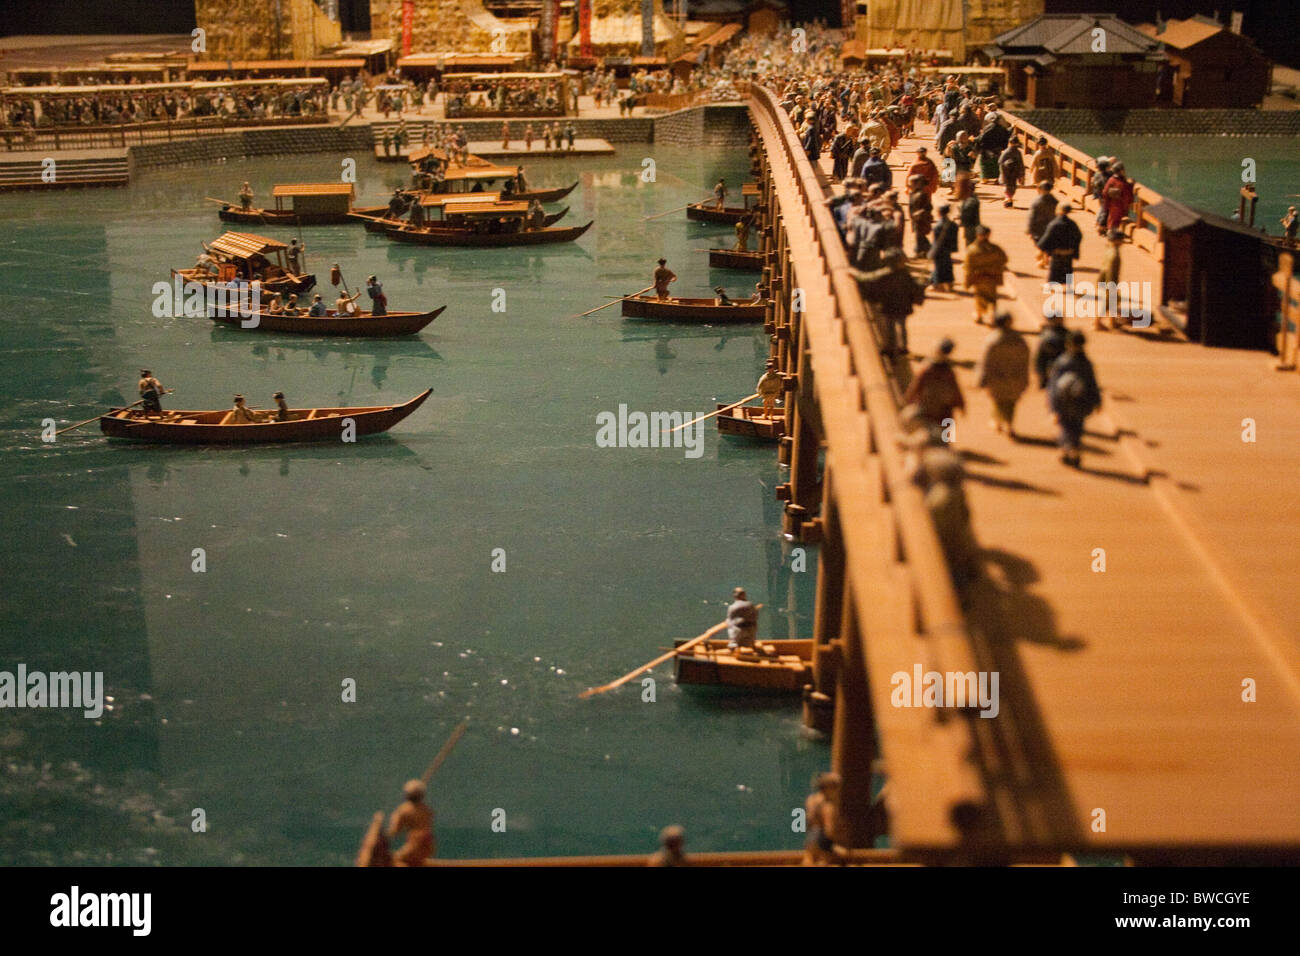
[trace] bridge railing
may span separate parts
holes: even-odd
[[[1010,113],[1003,111],[1015,133],[1019,134],[1027,146],[1032,146],[1041,137],[1045,137],[1048,145],[1059,158],[1059,173],[1056,185],[1081,209],[1097,212],[1097,204],[1091,193],[1091,182],[1098,169],[1094,157]],[[1162,201],[1164,197],[1154,189],[1135,181],[1134,201],[1129,213],[1132,218],[1131,237],[1134,243],[1149,253],[1158,254],[1158,244],[1162,241],[1161,224],[1147,211],[1148,207]]]
[[[949,828],[948,815],[959,801],[988,799],[970,757],[976,750],[972,727],[942,707],[925,713],[891,706],[891,676],[909,660],[960,672],[978,671],[963,613],[939,538],[921,493],[905,474],[897,381],[885,371],[868,308],[863,301],[818,176],[804,152],[790,120],[771,91],[754,84],[748,91],[770,164],[796,282],[804,292],[802,322],[809,346],[814,391],[827,445],[827,461],[845,554],[846,582],[863,636],[869,691],[895,796],[910,792],[914,803],[902,798],[890,803],[895,835],[907,843],[915,833],[923,843]],[[906,778],[917,766],[928,765],[931,773]]]

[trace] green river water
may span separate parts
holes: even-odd
[[[647,285],[656,256],[667,255],[687,296],[724,283],[735,296],[752,289],[754,275],[710,271],[703,249],[731,241],[728,229],[688,224],[680,212],[647,224],[640,217],[697,199],[718,176],[746,179],[744,153],[624,146],[616,157],[531,164],[535,185],[581,180],[565,223],[597,222],[577,244],[539,249],[463,250],[397,246],[352,226],[304,228],[308,266],[325,292],[334,261],[354,288],[378,273],[394,309],[448,307],[422,337],[395,341],[334,341],[212,328],[206,319],[153,317],[151,288],[223,230],[206,195],[231,196],[247,178],[263,199],[274,182],[337,179],[340,156],[241,161],[136,174],[130,188],[0,196],[0,299],[6,307],[0,330],[4,599],[0,619],[0,670],[103,671],[110,708],[96,721],[69,710],[0,710],[0,859],[7,863],[349,864],[372,812],[395,806],[402,781],[419,774],[462,717],[471,727],[431,787],[443,857],[652,851],[661,825],[684,823],[690,850],[799,847],[790,816],[830,758],[826,744],[802,736],[797,702],[736,699],[680,690],[661,666],[652,703],[638,681],[602,698],[578,700],[581,689],[610,680],[719,620],[732,585],[767,603],[760,636],[810,634],[816,562],[794,574],[772,491],[785,477],[771,447],[726,443],[707,427],[702,451],[596,447],[597,413],[629,410],[702,412],[751,392],[767,350],[761,327],[692,327],[623,321],[616,306],[587,319],[574,314]],[[95,425],[42,443],[42,419],[67,424],[134,397],[141,365],[176,390],[171,407],[225,407],[236,390],[264,408],[277,388],[295,405],[388,404],[434,388],[427,405],[388,434],[352,444],[223,449],[138,446],[101,439]],[[404,171],[359,158],[358,202],[380,202]],[[657,183],[640,181],[645,156],[657,160]],[[193,549],[205,549],[206,572],[192,571]],[[341,701],[346,678],[356,680],[356,703]],[[506,571],[492,572],[493,549],[505,550]],[[207,832],[190,825],[201,807]]]

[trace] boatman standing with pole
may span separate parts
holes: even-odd
[[[661,301],[670,299],[669,284],[679,278],[666,265],[666,259],[660,258],[658,262],[658,266],[653,272],[654,287],[657,298]]]
[[[406,843],[393,855],[394,863],[399,866],[422,866],[435,855],[436,843],[433,830],[434,816],[432,809],[423,802],[427,787],[422,780],[410,780],[403,787],[405,801],[391,814],[388,831],[390,841],[403,832],[407,833]]]
[[[746,592],[743,588],[738,587],[733,590],[733,603],[729,605],[727,615],[728,649],[744,648],[753,649],[755,645],[758,617],[758,608],[748,600]]]
[[[724,209],[725,198],[729,194],[725,184],[725,179],[720,178],[713,191],[715,202],[715,209],[720,210]]]
[[[161,396],[164,392],[164,388],[158,379],[154,377],[149,369],[140,369],[139,393],[143,401],[143,410],[147,413],[162,414],[160,401]]]
[[[776,400],[783,390],[784,384],[781,376],[776,370],[776,362],[770,359],[766,364],[766,370],[757,382],[756,390],[763,400],[763,416],[769,419],[775,418],[775,406]]]

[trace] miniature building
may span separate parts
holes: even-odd
[[[339,45],[343,39],[338,19],[331,20],[312,0],[286,0],[282,3],[268,4],[259,0],[195,0],[195,21],[204,32],[205,49],[197,54],[204,59],[237,60],[309,60],[318,56],[325,48]]]
[[[758,0],[750,5],[746,17],[746,29],[748,33],[758,36],[772,36],[777,32],[782,21],[789,18],[788,10],[785,4],[779,0]]]
[[[1197,16],[1186,20],[1168,20],[1159,25],[1141,24],[1138,29],[1160,41],[1168,58],[1169,83],[1162,86],[1160,100],[1185,108],[1255,108],[1261,104],[1271,86],[1271,63],[1250,39],[1207,17]]]
[[[859,3],[854,25],[855,35],[865,49],[880,48],[950,50],[956,62],[964,62],[970,54],[1002,32],[1044,12],[1044,0],[906,0],[870,0],[864,5]]]
[[[1160,222],[1164,251],[1161,273],[1160,307],[1162,314],[1194,341],[1212,346],[1269,350],[1272,340],[1273,306],[1269,279],[1273,267],[1266,258],[1272,250],[1264,233],[1234,220],[1194,209],[1168,199],[1147,208],[1150,215]]]
[[[400,55],[427,52],[446,52],[507,54],[531,52],[533,32],[531,22],[503,20],[488,12],[479,0],[370,0],[371,37],[375,39],[391,39]]]
[[[1000,35],[981,52],[1006,72],[1006,95],[1036,108],[1134,109],[1153,106],[1159,70],[1163,58],[1156,40],[1111,15],[1052,15],[1042,16]]]

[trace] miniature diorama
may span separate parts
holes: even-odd
[[[1300,281],[1296,277],[1300,63],[1289,32],[1253,11],[1173,17],[1113,2],[1081,14],[1041,0],[787,4],[779,0],[207,0],[159,5],[164,31],[83,10],[72,33],[56,0],[0,45],[0,187],[10,308],[0,358],[18,387],[6,402],[6,622],[0,642],[0,743],[6,763],[0,855],[12,865],[319,866],[1098,866],[1295,864],[1300,837],[1300,627],[1295,609],[1300,513]],[[70,842],[85,817],[105,834],[94,848]],[[187,840],[195,807],[214,825],[203,841]]]

